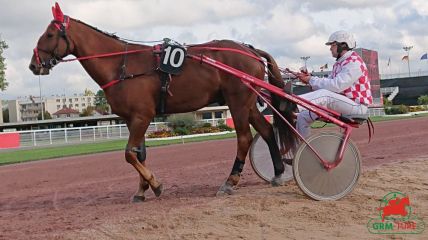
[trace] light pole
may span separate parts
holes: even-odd
[[[41,110],[41,117],[43,121],[44,119],[44,110],[41,91],[40,74],[39,76],[39,94],[40,98]]]
[[[408,69],[408,73],[410,78],[410,59],[409,55],[410,51],[413,47],[414,46],[404,46],[403,48],[407,53]]]
[[[309,56],[303,56],[299,58],[302,59],[304,62],[305,71],[307,71],[307,60],[311,57]]]

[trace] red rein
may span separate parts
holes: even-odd
[[[101,58],[114,56],[127,54],[131,54],[149,51],[153,51],[153,48],[150,48],[146,49],[135,50],[116,52],[110,53],[98,54],[90,56],[79,57],[70,59],[60,60],[60,62],[69,62],[79,60],[79,61],[97,58]],[[201,47],[193,46],[190,48],[197,49],[205,49],[217,51],[228,51],[238,53],[255,59],[259,61],[262,61],[262,59],[253,54],[246,52],[242,50],[230,48],[208,47]],[[119,82],[121,81],[117,79],[115,79],[101,86],[100,85],[101,89],[105,90],[105,89],[114,85]],[[38,60],[38,54],[36,54],[37,58]]]

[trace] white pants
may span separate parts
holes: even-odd
[[[300,95],[299,96],[314,103],[318,105],[323,106],[342,114],[366,114],[368,109],[365,105],[357,103],[345,96],[328,90],[322,89],[321,89]],[[310,126],[318,117],[316,114],[298,105],[299,110],[299,114],[297,116],[297,131],[306,139],[310,134]]]

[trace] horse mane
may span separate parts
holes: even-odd
[[[82,21],[77,19],[71,18],[73,20],[77,22],[78,23],[83,24],[83,25],[88,27],[104,35],[114,39],[122,42],[127,43],[127,42],[123,40],[118,36],[116,34],[107,32],[99,29],[86,23]]]

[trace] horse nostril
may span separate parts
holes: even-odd
[[[30,64],[29,66],[30,70],[35,70],[36,66],[34,64]]]

